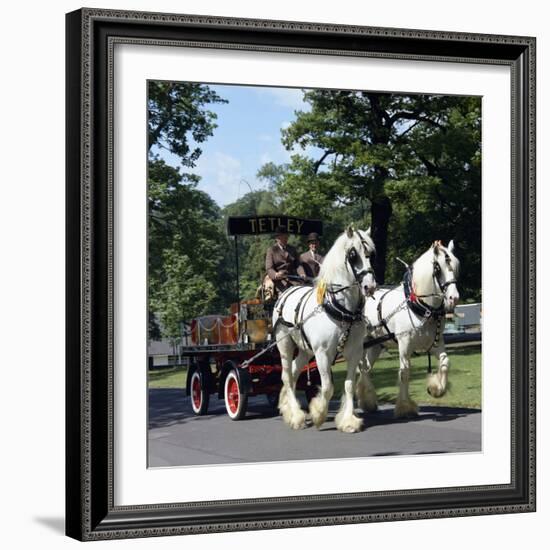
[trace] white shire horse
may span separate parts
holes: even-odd
[[[319,428],[326,419],[330,400],[333,394],[331,367],[338,353],[342,352],[347,361],[347,374],[340,409],[335,419],[336,426],[341,431],[351,433],[360,431],[363,421],[353,414],[353,400],[356,368],[363,355],[363,345],[365,330],[363,318],[364,297],[374,293],[376,282],[369,258],[375,248],[369,231],[356,230],[350,226],[336,241],[325,257],[314,287],[293,287],[282,293],[274,307],[273,316],[274,333],[281,358],[283,386],[279,398],[279,409],[286,424],[295,430],[305,426],[305,414],[296,398],[295,387],[301,371],[314,354],[321,379],[321,386],[317,395],[310,401],[309,410],[312,421]]]
[[[390,290],[379,289],[365,304],[365,315],[367,326],[367,339],[382,339],[393,333],[394,338],[387,340],[383,345],[390,345],[397,340],[400,361],[399,378],[399,391],[394,411],[396,418],[418,414],[418,407],[409,394],[410,357],[414,351],[427,351],[433,354],[439,361],[438,371],[428,377],[427,390],[432,397],[440,397],[446,392],[448,373],[450,362],[444,347],[443,334],[445,313],[452,312],[459,298],[457,287],[457,281],[459,270],[459,262],[453,253],[454,245],[452,240],[446,248],[437,240],[407,271],[402,284]],[[367,348],[365,356],[359,367],[359,380],[357,386],[357,396],[360,407],[366,411],[376,410],[377,406],[376,394],[369,373],[383,348],[381,344],[377,344]]]

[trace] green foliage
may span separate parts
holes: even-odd
[[[273,242],[271,236],[264,235],[260,236],[246,236],[238,237],[239,271],[240,299],[249,299],[254,297],[265,273],[265,262],[266,250]],[[225,225],[229,216],[262,215],[272,214],[280,212],[280,204],[273,192],[262,190],[258,190],[246,194],[224,208],[222,212]],[[236,279],[234,243],[232,243],[232,253],[228,260],[228,270],[233,276],[232,281]]]
[[[386,182],[385,189],[393,204],[393,215],[389,230],[389,253],[410,261],[417,257],[436,238],[447,242],[453,238],[458,249],[457,254],[465,268],[461,272],[460,284],[462,297],[471,300],[480,300],[481,278],[481,116],[479,98],[455,98],[455,105],[448,107],[441,119],[444,128],[436,130],[418,127],[411,132],[407,155],[418,160],[402,176]],[[395,263],[388,265],[391,280],[396,281],[401,277],[401,267]]]
[[[429,395],[426,390],[428,361],[426,354],[413,355],[411,359],[410,380],[409,392],[413,400],[422,405],[475,408],[480,410],[482,405],[481,349],[478,345],[459,347],[448,347],[447,351],[451,365],[449,372],[449,387],[445,395],[440,398],[435,398]],[[397,350],[391,349],[388,353],[384,353],[375,364],[371,374],[373,383],[380,403],[395,403],[398,392],[398,382],[399,358]],[[335,388],[334,397],[339,398],[343,390],[347,366],[345,362],[334,364],[333,371]],[[432,358],[434,373],[437,368],[437,360]]]
[[[193,261],[181,252],[181,246],[176,249],[168,249],[163,252],[163,262],[165,273],[157,292],[153,293],[150,299],[150,306],[160,318],[164,334],[171,338],[177,338],[181,333],[180,324],[185,314],[187,319],[203,314],[216,297],[216,287],[210,280],[197,270]]]
[[[283,212],[299,216],[322,218],[326,225],[326,242],[330,243],[350,220],[364,227],[371,225],[377,250],[375,267],[379,281],[399,282],[403,267],[392,259],[397,255],[411,262],[436,239],[455,240],[464,269],[461,283],[463,298],[480,299],[481,273],[481,100],[473,97],[385,94],[351,91],[313,90],[305,92],[304,98],[312,108],[307,112],[296,112],[296,118],[282,133],[282,143],[290,150],[297,151],[286,166],[261,168],[277,176],[272,180]]]
[[[150,150],[154,147],[164,148],[178,156],[183,166],[193,167],[202,150],[197,146],[193,147],[192,142],[196,144],[204,142],[213,132],[216,126],[215,121],[218,115],[205,109],[205,105],[216,103],[228,103],[221,98],[207,86],[200,84],[157,81],[149,81],[148,98],[148,145]]]
[[[149,121],[148,205],[149,217],[149,329],[151,338],[158,338],[160,331],[164,337],[177,338],[181,332],[181,322],[217,309],[233,290],[228,288],[221,264],[225,253],[226,238],[220,223],[220,209],[209,195],[195,188],[201,178],[191,173],[182,173],[179,169],[169,165],[159,156],[160,149],[165,148],[179,157],[183,167],[193,167],[201,152],[200,148],[192,145],[206,140],[214,132],[216,115],[206,109],[206,104],[225,102],[206,86],[197,84],[154,82],[149,82]]]

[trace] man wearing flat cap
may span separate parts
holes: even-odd
[[[298,254],[295,248],[288,244],[288,233],[286,227],[281,225],[276,227],[275,232],[275,237],[276,241],[274,245],[268,248],[266,255],[265,266],[267,274],[274,284],[277,291],[281,292],[292,285],[297,284],[296,280],[298,276],[297,272],[299,265]]]
[[[309,250],[300,255],[298,272],[303,278],[311,280],[318,276],[324,257],[318,253],[320,241],[318,233],[312,232],[307,237],[307,241]]]

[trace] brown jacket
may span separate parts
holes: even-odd
[[[298,275],[297,271],[299,266],[298,258],[298,254],[295,248],[288,244],[283,251],[277,243],[268,249],[266,255],[265,267],[268,275],[274,282],[278,290],[283,290],[295,282],[284,279],[277,279],[277,271],[282,275]]]
[[[321,264],[322,264],[324,257],[316,252],[313,256],[309,250],[300,255],[299,259],[300,267],[298,271],[300,275],[304,274],[306,277],[313,278],[317,277],[319,273]]]

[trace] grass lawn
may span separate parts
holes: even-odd
[[[448,391],[440,398],[433,398],[427,393],[426,386],[428,360],[426,354],[412,357],[412,362],[410,382],[410,395],[417,403],[472,408],[481,408],[481,347],[476,345],[453,348],[447,348],[450,363]],[[375,364],[372,373],[372,379],[377,392],[379,402],[395,402],[397,394],[397,386],[399,363],[397,349],[382,354]],[[334,395],[339,396],[342,390],[345,377],[346,363],[339,363],[333,367],[336,391]],[[434,373],[437,369],[438,363],[432,356],[432,367]]]
[[[171,367],[167,368],[149,370],[148,377],[148,384],[149,388],[176,388],[185,389],[186,385],[186,377],[187,369],[184,367]]]
[[[447,349],[450,360],[449,385],[447,393],[439,399],[433,398],[426,392],[427,358],[425,354],[412,358],[410,390],[412,398],[420,404],[427,404],[476,408],[481,408],[481,349],[478,345]],[[395,402],[397,391],[397,381],[399,365],[397,351],[392,350],[383,354],[376,363],[372,373],[373,382],[377,391],[379,402]],[[149,371],[149,388],[185,388],[186,376],[186,369],[179,367],[165,368]],[[335,386],[335,396],[339,397],[342,391],[345,375],[346,363],[338,363],[333,367]],[[437,369],[437,361],[432,359],[432,369]]]

